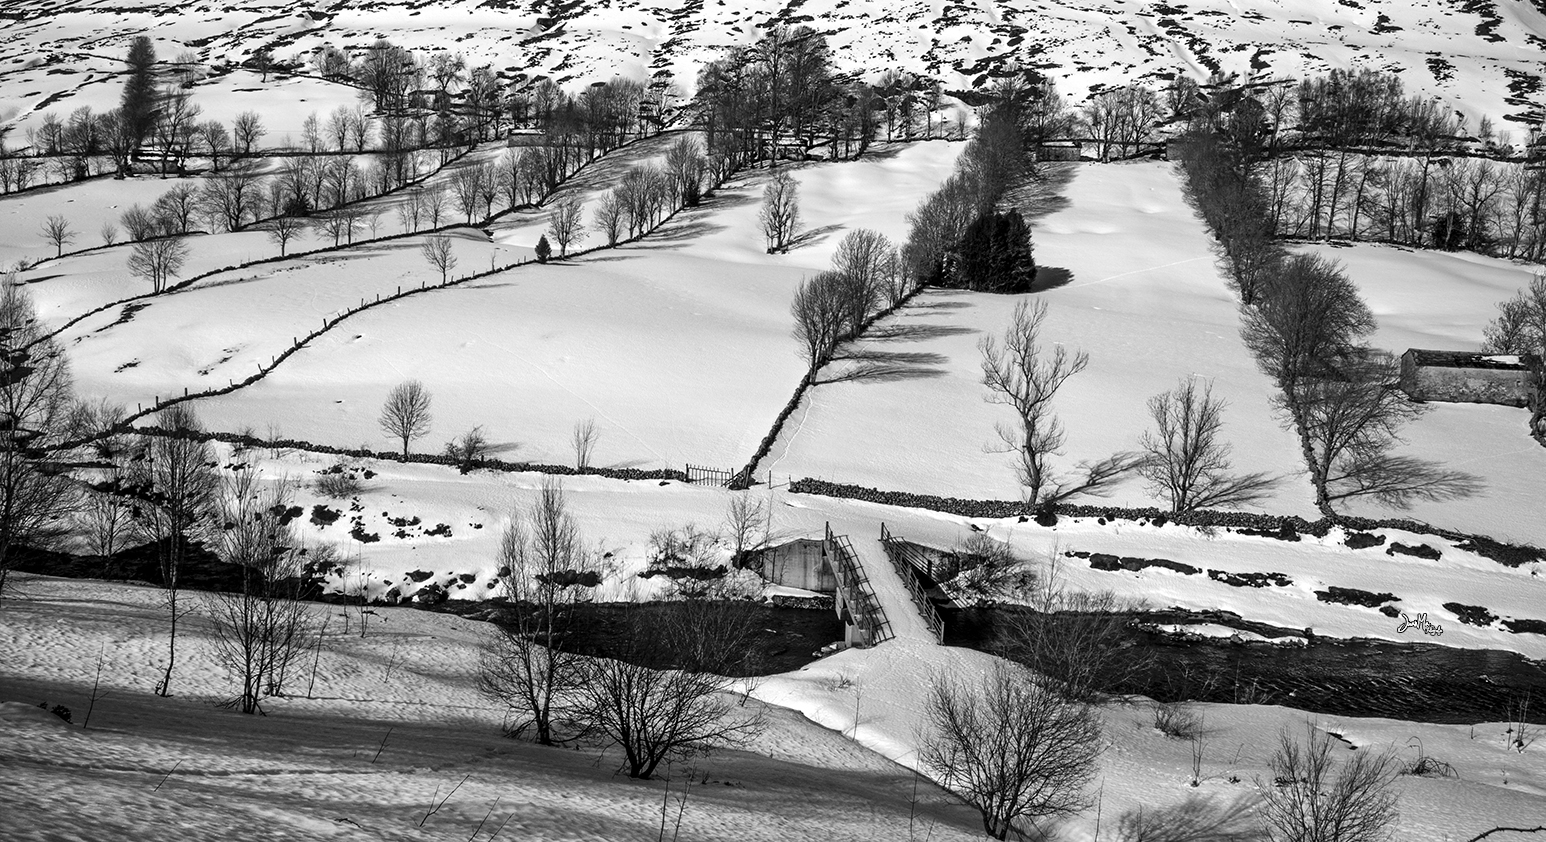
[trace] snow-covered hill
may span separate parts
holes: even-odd
[[[1541,48],[1546,45],[1546,5],[1540,0],[1207,0],[1168,3],[1139,0],[748,0],[731,3],[696,0],[450,0],[428,3],[411,0],[275,3],[262,0],[169,3],[135,0],[107,5],[83,0],[21,0],[7,4],[0,54],[0,119],[13,119],[46,107],[67,112],[78,105],[109,106],[118,94],[113,78],[130,37],[148,31],[164,60],[192,50],[204,64],[239,64],[263,46],[282,59],[307,55],[322,44],[361,49],[381,37],[420,52],[462,52],[471,65],[487,64],[503,74],[548,75],[573,88],[619,75],[642,79],[665,71],[690,93],[699,65],[731,46],[751,44],[772,24],[807,25],[827,35],[839,69],[876,79],[890,69],[933,77],[952,90],[980,87],[1011,62],[1032,66],[1057,79],[1065,92],[1080,100],[1092,89],[1140,80],[1159,85],[1176,72],[1202,78],[1214,71],[1296,78],[1339,68],[1368,68],[1400,72],[1408,92],[1436,95],[1474,119],[1490,114],[1512,143],[1524,140],[1524,124],[1541,120]],[[232,94],[258,86],[242,77]]]

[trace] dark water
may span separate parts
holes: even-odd
[[[1235,644],[1225,641],[1186,642],[1129,627],[1123,632],[1122,656],[1149,662],[1146,668],[1112,688],[1116,692],[1139,693],[1159,700],[1278,704],[1324,714],[1383,717],[1435,723],[1470,723],[1508,720],[1510,710],[1529,700],[1528,721],[1546,725],[1546,665],[1507,651],[1462,649],[1433,644],[1368,641],[1336,642],[1319,638],[1306,647]],[[968,610],[946,609],[947,643],[992,650],[1005,608]],[[1152,622],[1179,622],[1179,617],[1157,614],[1132,618]]]

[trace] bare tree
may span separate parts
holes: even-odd
[[[213,231],[219,226],[231,231],[238,231],[247,219],[257,215],[263,193],[261,175],[257,163],[250,159],[241,159],[234,162],[224,171],[207,179],[200,195],[200,206]]]
[[[798,183],[786,172],[779,172],[765,188],[759,215],[759,222],[766,241],[768,254],[786,250],[794,239],[799,226]]]
[[[724,533],[730,543],[732,564],[736,567],[744,567],[750,558],[765,549],[772,542],[772,508],[770,499],[754,496],[748,490],[733,494],[727,506],[724,521]]]
[[[115,244],[118,234],[117,224],[110,220],[103,223],[100,230],[100,234],[104,245],[111,246]]]
[[[1186,512],[1198,509],[1247,505],[1261,500],[1271,492],[1279,480],[1261,472],[1239,475],[1230,473],[1230,444],[1222,439],[1222,414],[1227,402],[1212,396],[1210,383],[1199,393],[1194,379],[1189,378],[1180,382],[1176,388],[1150,398],[1148,406],[1157,428],[1142,435],[1141,444],[1144,460],[1137,470],[1148,482],[1152,492],[1164,499],[1172,512]]]
[[[128,269],[132,275],[151,281],[153,293],[159,294],[167,288],[171,279],[180,272],[189,255],[189,248],[182,239],[173,236],[139,242],[135,244],[128,260]]]
[[[842,276],[832,272],[824,272],[803,281],[790,306],[795,322],[793,334],[808,365],[808,373],[813,374],[830,360],[838,344],[844,339],[850,310],[845,293],[845,282]]]
[[[279,246],[281,251],[281,256],[285,255],[288,243],[300,235],[306,227],[305,221],[301,218],[287,215],[280,215],[269,221],[266,226],[268,239]]]
[[[998,664],[978,684],[966,685],[940,679],[935,684],[927,706],[929,729],[919,748],[919,759],[948,787],[977,807],[982,813],[984,830],[990,838],[1004,840],[1025,821],[1076,814],[1091,805],[1085,792],[1095,773],[1100,752],[1099,719],[1088,706],[1068,701],[1023,668]]]
[[[187,234],[191,227],[194,216],[200,205],[200,194],[189,182],[175,185],[156,199],[152,206],[151,211],[159,222],[160,229],[167,234]]]
[[[402,201],[397,204],[396,211],[403,232],[417,232],[421,216],[424,211],[424,188],[420,186],[415,186],[402,192]]]
[[[474,214],[478,208],[483,189],[483,182],[487,174],[483,168],[469,165],[458,169],[452,179],[452,191],[458,208],[464,213],[467,223],[471,224]]]
[[[1286,730],[1280,735],[1279,745],[1269,764],[1272,778],[1255,782],[1262,799],[1261,819],[1271,842],[1375,842],[1386,839],[1397,817],[1397,797],[1392,787],[1399,768],[1392,752],[1367,749],[1350,753],[1337,751],[1332,736],[1306,722],[1306,739],[1302,743]],[[1339,764],[1333,754],[1341,754],[1345,759]]]
[[[169,696],[175,671],[178,623],[189,610],[180,603],[181,573],[190,538],[208,518],[217,485],[210,445],[199,438],[202,428],[191,406],[180,402],[158,412],[156,422],[162,433],[146,437],[145,458],[131,462],[131,482],[137,490],[136,526],[144,540],[156,543],[163,591],[169,618],[169,645],[165,670],[155,689],[156,695]]]
[[[1088,355],[1082,351],[1071,354],[1061,343],[1049,354],[1041,347],[1041,332],[1048,308],[1044,299],[1033,304],[1018,303],[1001,342],[988,335],[979,344],[984,385],[990,390],[985,400],[1010,407],[1017,417],[1014,425],[999,424],[997,430],[1004,452],[1015,454],[1017,478],[1024,488],[1027,505],[1041,509],[1078,494],[1099,494],[1112,482],[1137,466],[1139,459],[1134,454],[1120,453],[1092,463],[1081,463],[1076,476],[1060,475],[1050,469],[1049,458],[1061,452],[1066,432],[1052,410],[1052,400],[1065,382],[1088,366]]]
[[[592,455],[600,437],[594,418],[589,418],[582,421],[576,422],[572,431],[571,442],[573,451],[575,455],[576,468],[583,471],[589,468]]]
[[[629,610],[629,630],[618,646],[617,658],[595,658],[587,661],[580,694],[582,719],[594,733],[621,747],[628,777],[650,779],[662,762],[716,748],[742,745],[762,729],[762,718],[755,711],[742,707],[728,689],[728,679],[692,668],[660,669],[647,665],[670,647],[669,637],[676,633],[669,625],[647,620],[636,607]]]
[[[216,552],[222,561],[238,567],[242,580],[240,591],[208,593],[202,602],[213,626],[212,642],[215,659],[239,684],[239,695],[223,704],[247,714],[262,713],[261,695],[282,695],[285,672],[309,645],[309,615],[298,596],[301,568],[300,549],[285,514],[291,503],[290,484],[284,480],[264,485],[255,466],[241,463],[222,482],[208,531]]]
[[[197,128],[197,134],[210,158],[212,171],[218,172],[220,168],[220,162],[222,158],[232,151],[232,140],[230,134],[223,124],[213,119],[200,124]]]
[[[76,235],[71,229],[67,220],[62,215],[52,215],[47,217],[42,227],[41,231],[46,240],[56,246],[56,257],[62,256],[62,249],[64,245],[74,241]]]
[[[998,654],[1029,667],[1047,680],[1052,688],[1070,701],[1093,702],[1110,693],[1125,691],[1131,682],[1142,677],[1150,667],[1148,657],[1128,645],[1127,623],[1132,615],[1145,609],[1144,603],[1121,599],[1110,591],[1088,592],[1068,589],[1059,570],[1062,560],[1056,546],[1049,550],[1044,565],[1016,584],[1022,588],[1012,596],[1029,610],[1006,613],[1003,625],[995,631],[993,645]]]
[[[549,215],[548,232],[560,247],[560,259],[566,255],[568,245],[572,242],[577,242],[583,239],[585,235],[582,222],[583,216],[583,203],[578,196],[571,194],[557,201]]]
[[[986,604],[1034,592],[1037,580],[1034,570],[1025,560],[1016,555],[1008,543],[994,539],[984,532],[973,531],[957,544],[949,555],[948,577],[941,584],[942,589],[961,605]]]
[[[91,552],[105,560],[116,554],[124,541],[131,533],[133,524],[133,502],[121,490],[126,481],[127,472],[121,465],[115,465],[106,470],[100,482],[94,483],[83,499],[76,522],[77,529],[85,538]]]
[[[551,745],[582,729],[579,689],[585,674],[583,657],[565,648],[580,605],[590,600],[599,581],[595,557],[584,548],[577,523],[568,511],[561,483],[548,476],[524,515],[515,510],[501,538],[498,560],[502,593],[513,609],[483,652],[478,677],[479,692],[507,707],[506,732],[518,736],[530,730],[539,744]]]
[[[1536,387],[1529,425],[1530,432],[1542,441],[1546,441],[1546,271],[1537,270],[1529,285],[1518,292],[1515,297],[1498,304],[1499,314],[1484,330],[1485,350],[1494,354],[1535,355],[1539,360],[1532,375]]]
[[[401,439],[404,457],[408,456],[409,443],[412,439],[421,437],[429,431],[431,422],[430,408],[431,395],[419,380],[408,380],[393,388],[389,394],[378,420],[381,429],[390,436]]]
[[[430,222],[430,227],[435,228],[440,227],[440,221],[445,212],[447,197],[446,189],[442,186],[433,186],[425,188],[423,197],[424,201],[424,209]]]
[[[615,189],[604,194],[597,204],[593,216],[593,225],[596,230],[604,234],[609,247],[616,245],[621,236],[623,220],[623,206]]]
[[[1428,410],[1429,406],[1411,401],[1398,386],[1399,366],[1391,354],[1368,351],[1361,357],[1342,362],[1332,376],[1301,378],[1294,393],[1286,399],[1300,419],[1308,451],[1310,472],[1319,504],[1328,509],[1333,503],[1356,498],[1367,498],[1394,508],[1405,508],[1418,500],[1441,500],[1472,495],[1480,490],[1483,484],[1474,475],[1442,468],[1438,463],[1397,453],[1402,427]]]
[[[138,242],[163,234],[160,221],[156,216],[136,203],[120,215],[120,219],[128,236],[130,241]]]
[[[266,134],[266,129],[262,126],[260,114],[252,111],[246,111],[239,114],[233,124],[233,139],[235,151],[242,156],[250,156],[261,137]]]
[[[698,141],[691,137],[685,136],[678,139],[669,149],[666,158],[665,171],[671,183],[671,189],[680,207],[695,207],[699,205],[702,195],[702,184],[707,168],[707,161],[702,152]]]
[[[442,285],[447,282],[449,271],[457,264],[457,259],[452,250],[452,242],[448,236],[441,234],[428,236],[421,247],[421,252],[427,261],[440,272]]]
[[[64,440],[74,394],[66,354],[46,333],[38,318],[30,296],[10,272],[0,275],[0,599],[5,596],[8,574],[20,547],[47,547],[62,534],[77,500],[77,485],[44,448]]]

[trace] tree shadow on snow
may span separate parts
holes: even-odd
[[[954,325],[922,324],[891,324],[874,328],[867,334],[867,338],[880,341],[917,341],[976,333],[976,329]]]
[[[1074,279],[1073,273],[1069,270],[1061,267],[1038,266],[1035,279],[1031,285],[1030,292],[1035,293],[1043,292],[1059,288],[1070,284]]]
[[[816,380],[815,385],[849,382],[889,382],[937,377],[943,376],[947,371],[939,367],[947,361],[943,355],[929,352],[885,351],[867,347],[861,347],[847,351],[833,361],[831,373]]]
[[[793,250],[817,243],[824,239],[829,235],[843,228],[843,226],[834,224],[807,230],[793,237],[784,251],[786,253]]]
[[[1075,177],[1077,164],[1069,162],[1045,162],[1037,165],[1037,175],[1028,179],[1010,191],[1007,202],[1017,209],[1029,224],[1068,207],[1070,202],[1066,196],[1067,188]]]

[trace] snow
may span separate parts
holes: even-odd
[[[924,493],[1010,499],[1020,493],[1003,455],[982,452],[1004,411],[983,401],[977,341],[1004,328],[1017,298],[931,290],[879,326],[862,349],[894,370],[851,378],[853,361],[833,366],[797,409],[759,472],[777,538],[848,535],[895,636],[871,650],[846,649],[790,673],[738,684],[770,726],[751,746],[694,759],[681,839],[966,839],[978,836],[975,813],[913,772],[934,681],[976,681],[997,663],[989,654],[937,645],[877,541],[881,524],[905,539],[949,549],[977,529],[1006,542],[1043,576],[1163,607],[1222,611],[1319,638],[1413,640],[1423,635],[1374,609],[1319,601],[1328,586],[1392,593],[1394,607],[1444,628],[1427,642],[1546,658],[1546,636],[1464,624],[1444,604],[1482,605],[1504,619],[1546,620],[1540,565],[1509,568],[1430,535],[1380,529],[1387,545],[1353,551],[1341,531],[1292,542],[1166,525],[1065,518],[1053,529],[787,493],[788,478],[808,476]],[[339,607],[310,606],[332,619],[312,690],[267,702],[267,718],[216,708],[232,689],[210,657],[210,624],[197,612],[186,621],[174,698],[152,697],[167,639],[159,590],[133,585],[23,577],[23,596],[0,605],[0,838],[475,838],[507,820],[505,839],[654,839],[690,772],[675,767],[671,786],[622,780],[615,751],[545,749],[499,737],[500,714],[475,692],[474,671],[485,623],[402,608],[374,607],[366,634],[343,634]],[[568,463],[571,424],[594,416],[602,435],[595,463],[618,467],[742,466],[804,373],[789,331],[788,303],[803,277],[826,268],[846,231],[869,227],[901,242],[909,211],[953,170],[961,143],[877,144],[862,161],[793,164],[807,235],[789,254],[767,255],[755,218],[767,171],[747,173],[638,243],[415,296],[350,317],[251,388],[194,405],[209,427],[387,449],[375,416],[389,387],[418,376],[434,394],[434,429],[417,451],[483,425],[500,459]],[[188,48],[223,66],[268,43],[288,58],[327,43],[361,49],[380,35],[419,51],[453,49],[506,71],[550,75],[572,90],[619,73],[638,78],[666,69],[687,89],[703,61],[756,38],[770,21],[802,19],[827,32],[840,71],[919,71],[968,89],[1025,34],[1046,47],[1036,60],[1077,101],[1097,86],[1222,70],[1285,76],[1356,67],[1395,68],[1412,92],[1432,93],[1469,116],[1516,117],[1540,105],[1538,94],[1508,94],[1508,70],[1535,79],[1546,16],[1522,3],[1495,5],[1497,42],[1474,32],[1484,18],[1440,0],[1346,4],[1205,0],[1174,10],[1128,0],[1087,8],[1068,3],[941,4],[863,0],[713,4],[603,0],[539,12],[465,0],[309,8],[237,1],[229,4],[19,4],[0,45],[0,118],[13,147],[49,112],[116,106],[127,39],[148,29],[164,59]],[[1090,352],[1091,363],[1056,400],[1070,437],[1060,467],[1134,447],[1149,422],[1144,401],[1186,376],[1205,379],[1223,399],[1236,468],[1285,478],[1262,511],[1315,516],[1293,439],[1269,407],[1270,387],[1238,340],[1238,314],[1205,232],[1166,164],[1062,168],[1061,197],[1028,206],[1049,305],[1046,340]],[[132,313],[114,305],[62,332],[81,396],[133,405],[245,378],[330,314],[432,277],[411,237],[218,273]],[[439,585],[457,599],[492,595],[499,535],[544,477],[359,459],[372,474],[354,499],[329,500],[311,482],[338,459],[313,453],[256,451],[264,476],[297,479],[296,505],[338,510],[337,523],[300,522],[307,543],[333,542],[358,563],[329,586],[381,598]],[[1303,729],[1304,712],[1268,706],[1194,705],[1210,726],[1203,782],[1190,787],[1190,746],[1157,733],[1144,699],[1106,705],[1100,805],[1057,829],[1078,842],[1127,811],[1251,793],[1281,728]],[[1546,746],[1506,752],[1502,723],[1442,727],[1378,719],[1320,718],[1314,725],[1365,750],[1422,748],[1460,770],[1460,780],[1401,778],[1401,838],[1467,838],[1495,824],[1536,824],[1546,807]],[[1380,320],[1379,346],[1472,350],[1497,303],[1528,281],[1532,268],[1492,258],[1360,245],[1310,246],[1344,262]],[[1546,545],[1546,453],[1524,435],[1521,410],[1444,404],[1408,428],[1406,449],[1482,476],[1488,488],[1473,499],[1415,506],[1411,515],[1450,528]],[[659,597],[660,579],[641,579],[652,531],[687,524],[717,528],[734,492],[667,481],[617,481],[588,476],[563,481],[589,545],[608,555],[603,600]],[[51,187],[0,200],[0,265],[47,255],[40,220],[66,214],[87,249],[130,203],[148,205],[178,179],[134,178]],[[268,149],[295,143],[304,115],[360,102],[357,88],[307,77],[221,69],[192,90],[207,119],[258,111]],[[51,327],[146,289],[125,272],[127,245],[51,259],[23,275]],[[528,257],[548,217],[542,208],[453,232],[460,274]],[[591,206],[628,167],[658,161],[677,134],[629,145],[590,165],[563,189]],[[193,236],[185,278],[276,253],[262,231]],[[1167,569],[1099,571],[1069,552],[1167,559],[1222,573],[1283,573],[1291,585],[1244,588]],[[1261,642],[1265,636],[1211,622],[1175,624],[1180,633]],[[433,186],[505,153],[493,142],[430,177]],[[391,196],[371,200],[385,234],[402,231]],[[1111,503],[1152,504],[1138,480],[1115,487]],[[1437,561],[1385,552],[1396,541],[1438,549]],[[88,729],[81,728],[100,657],[102,683]],[[427,805],[466,778],[455,797],[430,818]],[[70,706],[75,726],[34,705]],[[1519,120],[1503,120],[1505,142],[1524,138]],[[931,119],[959,124],[965,113],[950,106]],[[309,233],[292,250],[323,245]]]
[[[194,614],[180,642],[182,664],[172,698],[158,699],[148,691],[166,642],[157,590],[39,579],[30,583],[34,601],[5,604],[0,639],[8,655],[0,681],[0,799],[0,836],[9,840],[125,838],[200,839],[261,833],[264,838],[466,839],[492,810],[485,835],[508,819],[500,838],[558,840],[654,838],[668,799],[668,827],[676,826],[678,803],[662,782],[634,782],[615,774],[617,754],[544,748],[500,737],[500,713],[476,694],[471,677],[478,647],[489,632],[486,624],[403,609],[379,609],[365,637],[345,636],[333,615],[312,694],[305,693],[311,665],[286,699],[268,699],[266,717],[247,717],[211,706],[230,692],[224,676],[208,658],[208,623]],[[814,840],[905,833],[914,783],[910,773],[798,717],[773,709],[767,732],[746,751],[723,751],[671,767],[671,792],[680,792],[695,773],[681,818],[682,839]],[[973,813],[925,781],[919,792],[919,821],[945,840],[972,839]],[[86,730],[81,728],[99,650],[106,661],[103,685]],[[72,708],[73,726],[27,706],[43,699]],[[430,801],[465,778],[443,810],[424,821]]]
[[[995,424],[1010,420],[1008,410],[985,401],[978,341],[1001,334],[1018,302],[1041,298],[1050,306],[1041,344],[1050,350],[1056,343],[1090,354],[1089,369],[1067,381],[1053,405],[1067,431],[1066,453],[1054,462],[1060,469],[1138,447],[1139,435],[1152,425],[1145,401],[1187,377],[1198,377],[1226,401],[1225,436],[1233,447],[1236,470],[1265,472],[1287,478],[1262,508],[1279,513],[1315,516],[1307,482],[1300,478],[1296,444],[1269,406],[1270,385],[1239,340],[1236,301],[1215,267],[1206,229],[1185,204],[1175,174],[1163,163],[1077,167],[1063,173],[1072,180],[1059,190],[1068,205],[1036,221],[1032,234],[1044,289],[1029,296],[1005,296],[957,291],[929,291],[877,328],[862,346],[893,370],[844,380],[844,363],[822,377],[785,428],[767,463],[776,475],[807,476],[915,493],[1012,500],[1020,493],[1008,456],[996,451]],[[1110,497],[1114,505],[1152,505],[1140,481],[1128,480]],[[866,447],[851,446],[857,435],[865,435]]]
[[[1206,0],[1170,7],[1132,0],[1110,0],[1095,7],[1071,2],[964,4],[862,0],[809,0],[795,10],[772,0],[721,4],[595,0],[550,11],[454,0],[428,6],[404,0],[332,8],[280,7],[256,0],[239,0],[217,6],[187,2],[106,7],[26,3],[6,28],[13,37],[0,47],[0,76],[6,82],[0,117],[28,126],[41,109],[66,110],[84,104],[101,111],[116,105],[121,58],[132,35],[148,31],[165,61],[190,48],[218,73],[201,85],[208,114],[223,119],[251,107],[277,130],[268,143],[295,132],[309,105],[324,113],[356,96],[353,88],[307,79],[264,84],[267,94],[249,94],[251,74],[227,70],[268,44],[280,59],[305,58],[325,44],[358,51],[382,37],[425,55],[451,49],[503,73],[552,77],[572,90],[619,75],[642,79],[664,71],[689,92],[701,64],[734,46],[751,44],[772,23],[805,24],[825,33],[839,70],[876,78],[891,69],[938,78],[948,90],[983,87],[990,71],[1009,61],[1024,61],[1028,45],[1040,47],[1035,60],[1077,103],[1093,91],[1141,79],[1159,88],[1177,70],[1204,81],[1212,71],[1290,79],[1340,69],[1375,68],[1401,73],[1407,92],[1436,96],[1475,121],[1488,114],[1499,124],[1505,142],[1524,143],[1528,114],[1542,104],[1527,82],[1541,77],[1534,37],[1546,36],[1546,14],[1524,2],[1463,9],[1445,0],[1372,0],[1354,5],[1298,0]]]
[[[479,424],[509,458],[567,464],[572,424],[594,416],[601,434],[595,464],[632,467],[680,467],[687,462],[736,469],[754,449],[805,369],[789,333],[788,303],[805,274],[827,267],[844,231],[867,226],[898,239],[906,233],[899,208],[910,207],[947,175],[961,145],[936,142],[909,145],[872,161],[817,164],[798,169],[808,227],[819,236],[787,255],[767,256],[756,220],[763,173],[735,183],[640,243],[548,265],[526,265],[461,286],[394,303],[353,317],[294,357],[263,382],[230,396],[197,403],[217,428],[269,418],[289,435],[337,446],[385,445],[375,420],[384,394],[401,379],[421,378],[435,396],[435,426],[428,449]],[[388,252],[373,258],[343,257],[323,272],[340,288],[326,299],[304,272],[267,285],[278,295],[297,288],[308,290],[304,311],[333,309],[362,293],[343,279],[363,276],[364,291],[397,283],[371,260],[391,260]],[[534,242],[546,213],[502,220],[493,230],[500,249]],[[243,322],[273,306],[254,299],[265,287],[248,284],[221,290],[232,298],[228,319]],[[593,198],[596,173],[587,170],[573,189]],[[468,255],[460,265],[476,270],[487,258]],[[200,319],[196,310],[176,309],[182,319]],[[123,374],[101,388],[122,389]],[[239,358],[230,364],[239,371],[252,363]],[[595,172],[618,173],[622,167],[610,165]],[[878,183],[889,185],[882,191],[860,189]],[[154,329],[145,335],[173,336]]]
[[[1308,247],[1341,263],[1376,317],[1379,326],[1370,339],[1373,345],[1399,355],[1410,348],[1479,352],[1485,327],[1497,314],[1497,305],[1528,285],[1538,266],[1475,254],[1426,251],[1379,245]],[[1401,453],[1434,460],[1451,469],[1475,473],[1486,485],[1475,497],[1413,504],[1411,516],[1452,529],[1483,532],[1505,540],[1546,546],[1546,518],[1540,517],[1540,501],[1546,498],[1546,452],[1528,436],[1528,409],[1477,404],[1429,403],[1429,412],[1405,428]],[[1366,504],[1349,507],[1353,513],[1374,516],[1388,512]]]
[[[0,679],[1,837],[18,840],[120,838],[196,839],[261,832],[265,838],[463,839],[506,822],[500,837],[551,840],[654,838],[664,802],[671,834],[687,775],[696,777],[681,813],[681,839],[907,839],[914,788],[918,804],[912,827],[936,840],[980,838],[974,811],[911,773],[933,680],[974,681],[993,665],[991,656],[904,639],[833,655],[798,671],[753,682],[751,706],[767,705],[767,731],[744,750],[722,750],[671,768],[672,783],[633,782],[614,774],[616,753],[549,749],[499,737],[499,714],[475,693],[470,675],[486,624],[446,615],[379,607],[365,636],[345,635],[333,615],[310,694],[308,663],[284,699],[266,699],[267,717],[248,717],[212,706],[231,691],[208,657],[208,623],[197,613],[184,622],[179,673],[171,699],[149,694],[166,640],[157,590],[116,584],[29,578],[30,599],[0,608],[0,650],[8,653]],[[1142,806],[1149,810],[1175,805],[1194,794],[1226,801],[1249,793],[1263,774],[1278,730],[1302,735],[1306,721],[1362,750],[1392,750],[1411,761],[1419,738],[1426,754],[1455,765],[1460,779],[1399,778],[1399,835],[1416,838],[1464,838],[1496,824],[1529,824],[1546,805],[1546,761],[1536,745],[1522,753],[1503,750],[1504,723],[1452,726],[1342,717],[1315,717],[1277,706],[1192,705],[1208,727],[1201,787],[1190,788],[1190,744],[1157,733],[1147,703],[1105,705],[1099,809],[1059,824],[1058,833],[1078,842],[1094,839],[1094,826]],[[89,728],[82,728],[99,652],[105,669]],[[75,726],[31,706],[42,700],[71,707]],[[460,783],[455,795],[431,817],[428,806]]]

